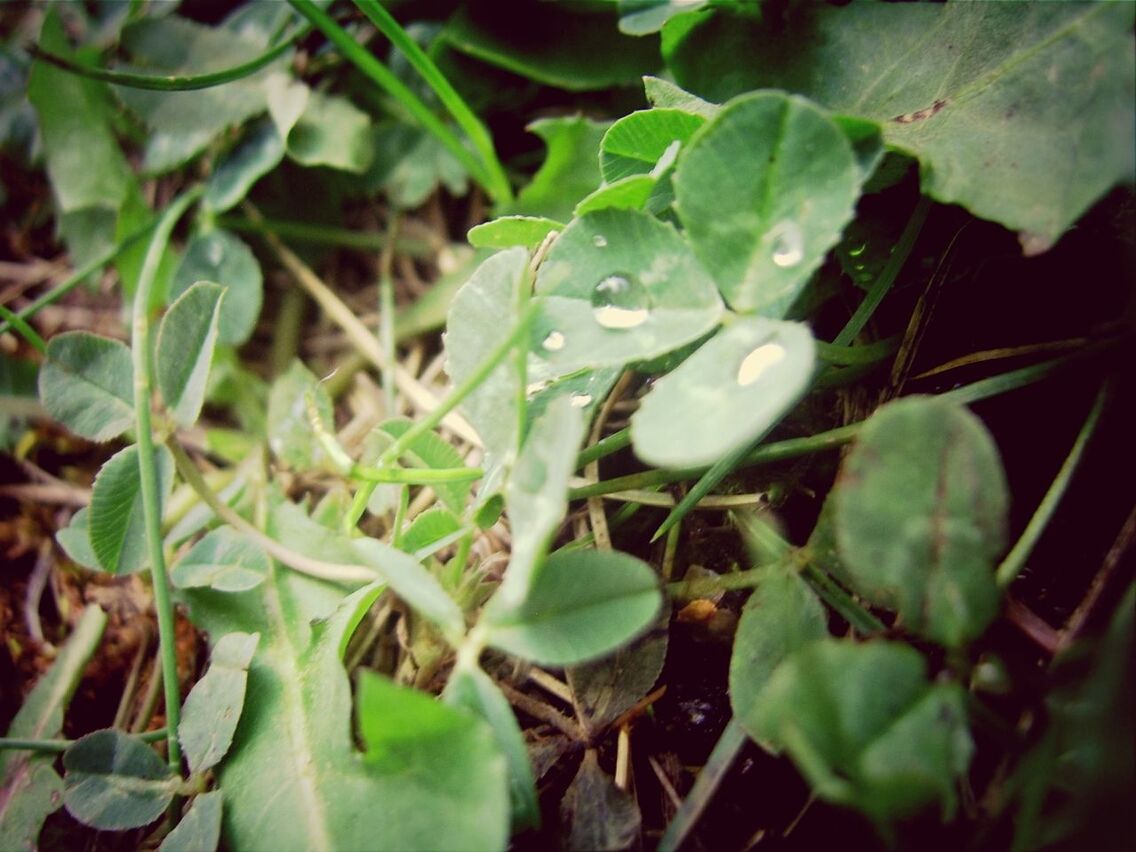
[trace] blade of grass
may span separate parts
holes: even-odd
[[[42,354],[46,352],[46,344],[43,339],[28,322],[5,306],[0,305],[0,317],[6,321],[9,327],[17,332],[34,348]]]
[[[492,185],[486,187],[494,199],[499,202],[512,200],[512,191],[504,169],[498,158],[490,135],[485,127],[433,61],[403,29],[384,7],[375,0],[354,0],[355,4],[367,17],[404,55],[410,63],[437,95],[450,114],[465,133],[480,156]]]

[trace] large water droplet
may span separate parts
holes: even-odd
[[[738,385],[743,387],[752,384],[758,380],[768,368],[779,362],[785,357],[786,351],[779,343],[765,343],[751,351],[742,361],[739,367],[736,378]]]
[[[582,408],[588,405],[592,402],[592,395],[585,393],[572,393],[569,398],[570,405],[575,408]]]
[[[772,249],[772,260],[777,266],[785,268],[795,266],[803,260],[804,254],[804,242],[802,230],[796,223],[789,221],[783,221],[775,226],[770,233]]]
[[[566,338],[561,332],[554,330],[549,333],[544,339],[541,347],[547,351],[559,351],[563,349],[566,343]]]
[[[629,329],[639,326],[647,320],[649,315],[649,302],[647,290],[641,282],[626,274],[612,274],[602,279],[593,290],[592,297],[593,314],[598,324],[608,329]]]
[[[603,248],[607,246],[607,241],[606,237],[600,234],[595,234],[592,238],[593,245],[598,248]]]

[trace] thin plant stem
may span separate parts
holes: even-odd
[[[848,346],[863,329],[885,296],[890,290],[903,266],[906,262],[922,229],[931,205],[930,198],[921,196],[913,211],[903,232],[891,256],[872,287],[845,326],[833,341],[833,346]]]
[[[7,322],[8,326],[17,332],[34,348],[42,354],[46,353],[46,344],[43,339],[28,322],[5,306],[0,305],[0,317]]]
[[[161,526],[161,508],[151,420],[152,386],[151,328],[149,302],[154,280],[176,222],[203,192],[203,186],[198,186],[184,193],[169,205],[158,221],[144,258],[133,303],[132,355],[135,422],[142,508],[158,626],[167,724],[168,763],[175,773],[180,773],[181,755],[178,734],[181,700],[177,674],[175,620],[165,563]]]
[[[438,96],[441,102],[464,132],[480,156],[492,185],[486,187],[497,202],[506,202],[512,199],[512,191],[504,169],[496,153],[491,136],[483,124],[433,61],[406,33],[389,12],[375,0],[354,0],[355,4],[368,18],[403,54],[410,63]]]
[[[502,203],[511,199],[507,184],[503,189],[494,181],[479,159],[470,152],[455,133],[433,113],[421,99],[364,47],[357,42],[325,12],[309,0],[287,0],[291,5],[325,35],[356,68],[391,95],[428,131],[437,138],[475,179],[485,187],[495,202]]]
[[[313,28],[308,24],[300,28],[294,35],[251,60],[224,70],[194,75],[154,75],[104,69],[80,64],[45,50],[33,44],[28,47],[28,51],[33,57],[73,74],[115,85],[138,89],[162,91],[189,91],[215,87],[247,77],[266,67],[284,55],[292,46],[294,42],[304,37]]]
[[[999,586],[1006,588],[1015,580],[1026,563],[1052,517],[1069,485],[1088,443],[1097,427],[1109,393],[1109,386],[1107,382],[1097,394],[1092,406],[1067,456],[1023,532],[1011,550],[996,570],[996,580]]]
[[[262,217],[257,219],[225,213],[216,218],[217,225],[239,232],[262,234],[273,234],[288,240],[367,251],[381,251],[389,244],[390,238],[387,234],[354,230],[310,223]],[[434,257],[435,249],[426,241],[399,235],[394,242],[394,246],[400,253],[416,258]]]
[[[855,629],[863,634],[879,633],[885,629],[885,625],[844,590],[824,571],[811,563],[805,563],[801,572],[804,578],[825,603],[842,617]]]
[[[878,363],[897,351],[901,342],[899,336],[894,336],[885,339],[862,345],[839,345],[827,343],[823,341],[816,341],[817,353],[820,359],[829,364],[841,366],[850,366],[869,365]]]
[[[32,739],[10,738],[0,738],[0,751],[9,750],[19,750],[34,751],[44,753],[62,753],[75,744],[78,740],[58,739]],[[137,735],[141,739],[146,742],[155,742],[166,738],[168,734],[166,727],[154,731],[150,731]]]
[[[380,455],[378,468],[389,467],[395,463],[420,436],[434,429],[450,411],[454,409],[471,392],[478,388],[519,343],[527,337],[532,317],[535,312],[531,302],[521,314],[513,328],[494,348],[470,375],[428,414],[418,420]]]
[[[629,446],[631,442],[630,426],[611,434],[581,451],[577,458],[576,469],[584,468],[588,463],[603,458]]]
[[[688,580],[673,581],[666,584],[666,590],[669,596],[676,600],[688,600],[709,597],[721,592],[753,588],[760,584],[768,575],[768,565],[763,567],[712,575],[704,575]]]

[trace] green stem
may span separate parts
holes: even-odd
[[[884,297],[893,285],[900,271],[907,260],[921,231],[932,203],[928,197],[921,196],[892,254],[884,268],[868,293],[846,325],[833,342],[833,346],[846,346],[852,342],[865,326]]]
[[[398,100],[421,125],[438,139],[475,179],[485,187],[495,202],[507,202],[512,194],[502,195],[478,158],[469,151],[455,133],[447,126],[392,72],[321,9],[310,0],[287,0],[291,5],[317,28],[339,49],[342,54],[366,76]]]
[[[465,133],[480,156],[491,183],[487,188],[498,203],[512,200],[512,191],[504,169],[497,155],[490,135],[485,127],[433,61],[405,32],[389,12],[375,0],[354,0],[355,4],[402,53],[437,95],[450,114]]]
[[[265,218],[259,221],[231,214],[217,216],[216,222],[219,226],[240,232],[262,234],[274,234],[288,240],[369,251],[381,251],[387,246],[388,236],[383,233],[360,231],[295,221]],[[423,259],[435,257],[436,251],[427,241],[401,236],[396,238],[395,245],[399,252],[415,258]]]
[[[863,634],[879,633],[885,629],[885,625],[861,605],[832,579],[827,573],[811,563],[806,563],[802,569],[802,575],[822,600],[832,609],[840,615],[855,629]]]
[[[898,350],[900,343],[900,336],[893,336],[873,343],[860,345],[839,345],[827,343],[823,341],[816,341],[817,353],[821,360],[829,364],[841,366],[853,366],[873,364],[885,359]]]
[[[154,228],[152,222],[112,246],[104,250],[90,260],[64,280],[15,314],[18,319],[27,320],[45,306],[52,304],[72,290],[95,272],[116,258],[120,253],[146,235]],[[14,326],[6,318],[0,325],[0,334],[8,331]]]
[[[513,328],[467,378],[432,411],[426,416],[420,419],[383,452],[378,461],[378,468],[392,467],[414,442],[422,435],[434,429],[450,411],[454,409],[469,393],[478,388],[518,343],[527,337],[531,320],[536,310],[531,302],[521,314]]]
[[[717,593],[757,587],[768,575],[768,566],[710,576],[705,575],[689,580],[673,581],[665,585],[668,595],[675,600],[690,600],[698,598],[711,597]]]
[[[151,421],[152,391],[151,328],[149,309],[150,295],[157,272],[176,222],[204,191],[202,186],[187,191],[169,205],[158,221],[144,258],[133,303],[133,327],[131,344],[134,376],[134,400],[141,498],[158,626],[167,724],[168,763],[175,774],[180,772],[181,755],[178,734],[181,700],[177,675],[176,654],[175,618],[166,571],[161,530],[161,508]]]
[[[112,84],[139,89],[163,91],[187,91],[204,89],[221,85],[249,76],[265,67],[285,54],[292,46],[293,42],[305,36],[312,28],[307,24],[293,36],[249,61],[224,70],[194,75],[151,75],[97,68],[80,64],[45,50],[33,44],[28,47],[28,52],[35,58],[46,62],[70,73]]]
[[[631,445],[631,434],[630,427],[626,427],[598,441],[580,452],[577,458],[576,466],[577,470],[584,467],[591,462],[605,457]]]
[[[58,739],[32,739],[10,738],[0,738],[0,751],[9,750],[23,750],[47,753],[62,753],[75,744],[78,740]],[[138,735],[144,742],[155,742],[166,738],[168,734],[167,729],[163,728],[158,730],[146,732]]]
[[[996,570],[996,579],[999,586],[1005,589],[1013,582],[1021,571],[1057,508],[1083,455],[1085,449],[1099,422],[1109,391],[1107,382],[1099,391],[1087,416],[1067,456],[1047,491],[1017,542]]]
[[[46,344],[43,339],[28,322],[5,306],[0,304],[0,317],[6,321],[9,327],[17,331],[34,348],[42,354],[46,353]]]

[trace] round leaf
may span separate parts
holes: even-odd
[[[742,96],[730,103],[693,138],[678,165],[675,176],[676,208],[696,253],[718,283],[724,297],[735,310],[779,317],[784,315],[853,214],[863,176],[846,135],[828,116],[807,100],[777,92],[763,92]]]
[[[219,160],[207,183],[203,201],[216,212],[223,212],[233,207],[243,199],[256,181],[279,164],[284,154],[284,142],[271,121],[264,119],[252,126],[241,143]]]
[[[197,282],[202,280],[216,282],[226,288],[225,307],[219,318],[218,339],[221,344],[237,345],[247,340],[253,329],[260,312],[263,295],[263,281],[260,265],[246,244],[229,232],[221,229],[214,229],[191,240],[175,276],[170,296],[175,299]]]
[[[534,325],[532,348],[560,375],[585,367],[617,366],[662,355],[702,336],[716,325],[723,310],[712,280],[693,255],[684,239],[672,226],[641,212],[626,210],[600,210],[575,220],[560,236],[540,268],[535,291],[543,298]]]
[[[487,628],[489,644],[508,653],[546,665],[567,665],[595,658],[629,641],[651,624],[662,603],[655,574],[647,564],[627,554],[615,551],[579,551],[553,553],[537,572],[526,597],[517,607],[496,606],[503,598],[495,597],[485,609],[482,624]]]
[[[604,181],[611,183],[632,175],[650,173],[664,153],[677,141],[683,146],[706,121],[703,117],[677,109],[650,109],[634,112],[620,119],[609,128],[601,143],[600,164]]]
[[[905,626],[946,646],[957,647],[980,634],[996,615],[999,597],[993,574],[994,562],[1005,546],[1008,491],[995,443],[978,419],[965,408],[945,400],[913,396],[884,406],[866,422],[857,444],[844,463],[835,496],[835,521],[838,546],[856,591],[874,603],[897,610]]]
[[[750,443],[774,426],[806,391],[813,372],[816,348],[809,329],[803,324],[752,317],[739,320],[722,329],[677,368],[657,382],[632,419],[632,439],[636,454],[650,464],[663,467],[704,466]],[[708,429],[707,418],[713,417],[713,427]]]
[[[116,454],[104,464],[96,478],[92,492],[89,515],[91,546],[103,569],[114,574],[124,574],[143,570],[149,563],[143,512],[138,447],[132,444]],[[158,483],[159,516],[171,490],[174,476],[174,462],[169,450],[160,445],[154,449]]]
[[[165,763],[147,744],[116,729],[107,729],[94,732],[80,739],[64,753],[63,764],[66,771],[64,801],[67,810],[80,822],[101,830],[123,830],[147,825],[159,817],[172,799],[177,779],[171,776]]]
[[[271,567],[269,558],[255,542],[228,527],[222,527],[207,534],[186,553],[171,571],[171,581],[179,588],[207,587],[222,592],[240,592],[253,588],[264,581]]]
[[[157,339],[156,376],[159,389],[175,421],[186,428],[194,425],[204,400],[207,380],[217,337],[221,303],[225,292],[222,286],[202,281],[194,284],[173,303],[162,319]]]
[[[96,441],[110,440],[130,428],[134,422],[133,399],[133,368],[129,349],[122,342],[79,331],[55,335],[48,344],[45,361],[39,372],[39,394],[44,407],[52,417],[80,436]]]

